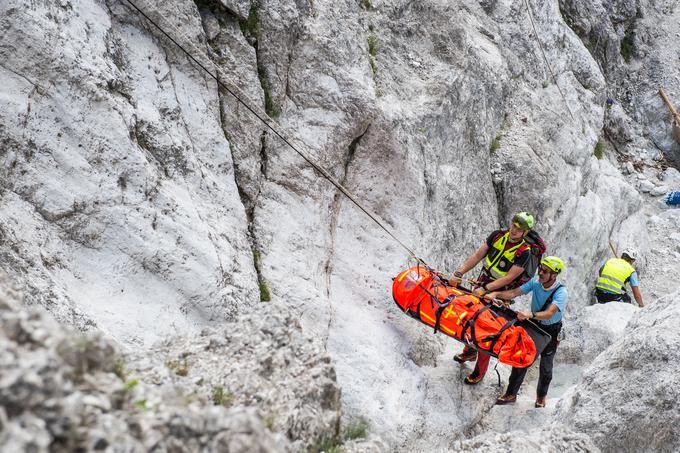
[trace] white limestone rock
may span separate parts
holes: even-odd
[[[571,395],[565,398],[557,416],[572,429],[588,434],[603,452],[624,452],[647,451],[672,452],[680,449],[680,440],[674,428],[680,420],[680,410],[676,402],[680,396],[676,380],[680,374],[680,359],[674,334],[676,321],[679,315],[678,300],[679,292],[658,300],[638,312],[626,327],[626,334],[608,348],[585,369],[582,380]]]
[[[333,368],[318,342],[304,336],[293,319],[273,307],[263,307],[259,315],[226,325],[221,332],[203,332],[199,337],[171,340],[156,351],[138,353],[134,361],[127,362],[114,344],[100,335],[83,335],[66,330],[42,313],[21,311],[8,290],[8,278],[0,272],[0,444],[14,452],[100,450],[114,447],[128,451],[146,451],[150,449],[191,451],[282,452],[318,449],[320,445],[341,443],[339,393]],[[363,445],[373,452],[382,440],[376,438],[371,441],[355,440],[356,452]],[[191,380],[201,376],[200,383]]]
[[[553,452],[590,453],[599,453],[600,450],[587,435],[573,431],[563,426],[555,425],[543,430],[528,427],[524,430],[501,433],[489,433],[454,443],[451,448],[458,452],[477,452],[482,451],[492,453],[500,453],[512,451]]]
[[[668,167],[662,174],[662,179],[666,185],[670,186],[674,190],[680,190],[680,171],[674,168]]]
[[[257,407],[272,432],[283,433],[288,437],[294,450],[312,450],[326,440],[340,435],[340,390],[337,386],[335,372],[329,358],[322,350],[321,343],[302,334],[299,323],[285,308],[263,302],[255,312],[217,330],[206,329],[197,336],[168,339],[151,350],[131,357],[129,369],[140,380],[154,382],[159,391],[171,394],[175,385],[183,388],[183,395],[193,394],[207,401],[218,401],[227,407],[244,405]]]
[[[196,333],[206,326],[218,326],[257,305],[258,292],[270,290],[277,307],[290,306],[307,334],[318,339],[333,361],[347,414],[368,419],[374,436],[384,439],[386,450],[444,450],[488,412],[496,390],[488,380],[473,390],[460,384],[469,367],[450,363],[454,344],[402,315],[389,301],[389,279],[408,264],[408,255],[231,96],[124,3],[92,0],[31,5],[11,0],[0,5],[0,79],[0,264],[26,289],[26,303],[44,306],[58,319],[83,329],[99,329],[138,350],[169,333]],[[208,67],[220,66],[220,80],[236,82],[251,105],[274,116],[275,126],[322,165],[425,260],[449,272],[519,209],[533,212],[551,253],[566,259],[564,281],[571,293],[567,312],[576,322],[587,305],[597,269],[609,252],[607,245],[634,242],[645,256],[643,284],[651,303],[675,288],[678,269],[675,246],[666,239],[678,224],[671,208],[661,214],[620,172],[618,159],[629,160],[629,174],[653,179],[659,147],[672,165],[676,149],[668,131],[668,114],[655,92],[663,84],[674,97],[680,90],[674,40],[679,11],[665,2],[550,1],[531,5],[536,33],[522,2],[358,1],[139,1],[160,11],[152,13]],[[92,437],[93,447],[107,429],[120,434],[120,445],[133,445],[121,421],[108,413]],[[147,392],[149,403],[183,399],[181,392]],[[74,397],[72,406],[97,412],[106,402]],[[148,374],[152,382],[167,383],[167,366],[158,362]],[[639,50],[628,63],[620,53],[624,38]],[[601,138],[612,145],[599,161],[592,153]],[[319,425],[305,422],[299,429],[318,439]],[[280,401],[283,397],[256,390],[252,399]],[[153,440],[164,436],[146,421],[139,422]],[[41,430],[38,419],[26,422],[28,438]],[[204,422],[193,417],[180,423],[187,430]],[[647,225],[645,217],[658,214],[660,222]],[[193,375],[187,385],[206,390]],[[245,415],[243,425],[263,424]],[[37,326],[32,337],[46,338]]]
[[[662,185],[658,185],[660,186],[656,186],[650,191],[650,195],[659,197],[657,196],[665,195],[669,190],[668,186]]]
[[[560,362],[576,363],[585,366],[589,364],[599,355],[628,332],[627,325],[632,316],[640,309],[631,304],[618,302],[612,302],[605,304],[596,304],[586,307],[576,315],[572,315],[564,321],[565,339],[560,342],[558,355]]]
[[[131,343],[145,344],[178,328],[192,331],[212,321],[228,318],[257,294],[257,279],[247,235],[246,216],[236,188],[229,146],[220,125],[218,91],[213,81],[146,28],[146,22],[122,3],[107,6],[97,1],[71,2],[65,7],[51,2],[26,9],[23,2],[9,1],[0,5],[0,26],[5,32],[0,103],[0,139],[6,143],[0,177],[2,188],[0,224],[9,249],[3,260],[12,276],[28,288],[27,302],[48,308],[61,320],[87,328],[97,324],[118,338]],[[179,29],[195,39],[204,39],[196,7],[186,2],[163,4],[181,24]],[[144,324],[129,321],[143,314]]]
[[[638,187],[640,191],[644,193],[648,193],[652,191],[655,187],[655,185],[650,181],[645,179],[640,181]]]

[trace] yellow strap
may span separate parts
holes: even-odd
[[[463,313],[459,316],[457,321],[457,325],[461,325],[462,322],[461,321],[467,316],[467,312]]]
[[[410,269],[406,269],[408,270],[403,271],[397,279],[397,282],[401,282],[406,275],[410,272]]]
[[[426,314],[422,312],[421,311],[420,315],[423,316],[429,320],[430,322],[434,323],[437,322]]]

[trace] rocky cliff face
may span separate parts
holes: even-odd
[[[408,263],[408,255],[231,94],[235,93],[297,148],[309,154],[433,266],[451,271],[495,228],[505,225],[515,210],[533,211],[553,253],[568,262],[564,280],[571,294],[567,314],[581,332],[587,332],[592,278],[613,245],[638,247],[645,256],[638,264],[650,302],[673,292],[678,265],[665,241],[678,219],[653,200],[680,180],[674,168],[679,148],[671,139],[667,112],[655,92],[661,83],[677,103],[680,86],[677,46],[672,47],[680,12],[672,1],[605,2],[555,1],[523,1],[254,1],[222,0],[134,2],[219,79],[221,86],[124,0],[50,1],[20,2],[9,0],[0,5],[0,163],[0,264],[26,294],[26,304],[44,307],[61,322],[102,332],[130,348],[147,348],[170,333],[190,336],[153,350],[168,360],[181,360],[181,345],[200,348],[207,340],[199,330],[263,311],[260,299],[286,314],[276,322],[287,325],[289,312],[332,358],[347,420],[363,416],[392,449],[446,449],[488,415],[494,390],[490,384],[475,392],[461,386],[466,369],[448,362],[453,346],[400,314],[389,300],[389,279]],[[286,366],[286,352],[255,350],[252,367],[214,369],[200,353],[191,364],[233,384]],[[294,447],[298,435],[317,445],[325,426],[338,426],[332,414],[316,423],[305,417],[276,417],[274,432],[286,431]],[[602,344],[589,338],[566,345],[565,355],[581,366],[580,347],[597,363]],[[161,360],[143,373],[150,380],[183,380],[165,372]],[[625,313],[608,337],[606,327],[598,332],[613,344],[631,313]],[[607,435],[593,434],[593,442],[604,450],[618,448]],[[256,397],[275,405],[277,392]],[[555,446],[572,433],[556,432]],[[574,449],[584,441],[580,433],[574,437]],[[503,442],[491,435],[479,442]],[[294,394],[289,401],[316,396]],[[259,395],[246,386],[243,394]]]
[[[329,357],[321,350],[320,344],[302,334],[298,323],[289,316],[266,308],[257,316],[242,319],[237,323],[228,323],[219,330],[204,330],[199,336],[166,342],[153,351],[127,356],[110,341],[97,334],[84,335],[65,330],[43,314],[19,311],[15,293],[7,292],[8,282],[4,273],[0,281],[3,292],[0,302],[0,376],[0,442],[7,451],[203,451],[266,452],[315,451],[340,441],[340,392]]]
[[[192,330],[208,321],[230,318],[239,304],[255,297],[257,288],[244,213],[233,178],[233,164],[218,114],[217,88],[210,78],[155,40],[154,36],[144,31],[145,24],[120,4],[56,2],[3,2],[3,129],[2,205],[3,261],[13,276],[20,277],[30,292],[29,302],[42,304],[62,319],[82,326],[95,325],[115,336],[140,344],[175,329]],[[201,35],[194,5],[186,3],[174,14]],[[131,326],[128,321],[139,313],[154,326],[147,335],[142,325]]]
[[[678,315],[677,303],[678,293],[661,299],[631,320],[626,327],[626,332],[619,340],[609,347],[586,369],[578,389],[566,396],[558,413],[559,417],[568,425],[579,431],[588,433],[603,451],[648,451],[671,452],[680,449],[680,439],[671,427],[678,422],[679,417],[677,404],[678,392],[675,384],[678,374],[678,360],[676,356],[672,332],[676,329],[673,324]]]

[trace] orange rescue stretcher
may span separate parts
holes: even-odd
[[[550,341],[551,336],[530,320],[518,321],[515,311],[501,304],[490,302],[472,295],[468,290],[449,286],[447,281],[431,269],[419,264],[402,272],[394,279],[392,288],[394,301],[404,312],[439,331],[478,350],[497,358],[502,363],[521,368],[529,366],[547,345]]]

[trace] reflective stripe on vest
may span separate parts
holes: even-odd
[[[597,288],[617,294],[621,294],[625,293],[625,283],[635,270],[633,266],[623,259],[617,258],[612,258],[606,262],[598,279],[596,285]]]
[[[503,257],[510,263],[514,263],[515,255],[516,251],[525,243],[524,238],[516,245],[508,249],[503,252],[509,237],[509,232],[507,232],[493,243],[485,258],[485,261],[483,267],[487,274],[494,280],[496,280],[507,275],[509,269],[506,271],[499,269],[497,265]],[[497,253],[492,260],[490,259],[491,251],[495,249]]]

